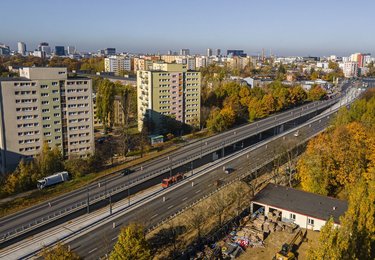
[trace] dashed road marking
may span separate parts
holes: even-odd
[[[184,201],[188,199],[187,197],[186,197],[181,200]]]
[[[159,215],[157,214],[156,214],[152,216],[151,219],[155,218],[155,217]]]
[[[194,193],[198,193],[202,190],[199,190]]]
[[[88,252],[90,254],[97,250],[97,248],[95,248],[91,250]]]
[[[170,209],[175,206],[173,205],[172,205],[167,208]]]

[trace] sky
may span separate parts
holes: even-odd
[[[0,7],[0,41],[15,49],[19,40],[25,42],[28,50],[34,50],[40,42],[48,42],[51,46],[60,45],[73,45],[80,51],[94,51],[114,46],[118,51],[137,53],[165,53],[169,50],[177,51],[182,48],[188,48],[193,53],[205,54],[207,48],[226,50],[231,49],[242,49],[252,55],[260,54],[263,48],[268,56],[270,52],[280,56],[320,56],[333,54],[344,56],[356,52],[375,53],[375,1],[371,0],[221,0],[52,0],[2,0]]]

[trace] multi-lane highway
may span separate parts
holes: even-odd
[[[136,221],[141,222],[147,226],[152,226],[158,223],[162,220],[188,206],[199,199],[212,192],[217,188],[213,184],[215,180],[220,179],[228,184],[235,179],[243,178],[247,174],[249,174],[262,165],[270,162],[276,157],[278,152],[285,152],[285,148],[279,149],[282,143],[289,143],[289,148],[303,142],[326,128],[333,112],[339,108],[334,109],[329,109],[316,118],[290,131],[249,147],[227,157],[216,161],[210,164],[201,171],[188,179],[168,189],[145,198],[145,199],[131,207],[118,211],[112,215],[104,214],[104,219],[84,227],[80,232],[70,232],[70,235],[61,241],[67,243],[70,247],[81,255],[88,259],[93,259],[103,255],[110,251],[119,231],[118,227],[132,221]],[[0,257],[5,257],[10,260],[15,253],[19,254],[31,254],[36,249],[37,245],[46,244],[40,237],[50,237],[48,241],[59,241],[55,238],[57,230],[66,228],[68,231],[70,223],[66,223],[61,225],[32,238],[27,239],[2,250]],[[235,167],[235,171],[229,175],[224,173],[223,166],[228,166]],[[346,99],[348,102],[358,94],[353,92],[350,99]],[[297,128],[299,135],[295,135]],[[27,246],[29,246],[29,251],[27,251]]]
[[[327,101],[315,102],[296,108],[287,111],[253,123],[245,125],[229,131],[189,144],[170,154],[145,163],[135,168],[136,172],[126,177],[122,177],[117,174],[97,183],[91,184],[89,187],[80,189],[17,213],[0,219],[0,247],[8,244],[11,239],[37,228],[47,223],[63,217],[79,210],[87,206],[87,198],[89,197],[90,204],[93,204],[104,199],[109,193],[112,194],[128,189],[128,187],[135,187],[148,188],[145,185],[146,181],[154,178],[168,171],[197,159],[202,156],[215,152],[223,147],[231,145],[257,134],[284,124],[310,114],[314,114],[332,105],[336,100],[329,100]]]
[[[247,151],[235,156],[230,161],[226,160],[217,164],[204,174],[193,180],[187,181],[176,189],[171,190],[165,197],[165,202],[160,196],[144,204],[140,207],[122,216],[112,220],[108,223],[92,230],[95,231],[88,232],[67,242],[70,248],[86,259],[95,259],[106,254],[112,247],[116,240],[120,227],[125,224],[134,221],[138,221],[149,226],[154,225],[183,208],[198,200],[203,196],[212,192],[217,188],[214,184],[215,180],[219,179],[226,183],[238,178],[242,178],[247,174],[254,171],[259,166],[270,162],[275,158],[276,154],[283,151],[279,149],[281,142],[295,144],[300,143],[312,137],[326,128],[330,120],[330,115],[326,115],[309,122],[299,129],[299,133],[298,137],[294,136],[295,131],[279,136],[256,145]],[[236,170],[230,174],[225,174],[222,167],[228,164]],[[113,223],[118,223],[114,229]]]
[[[326,114],[310,121],[298,128],[299,135],[295,136],[296,129],[264,141],[253,146],[238,152],[228,157],[217,161],[208,168],[197,173],[189,179],[174,186],[145,200],[135,207],[119,214],[115,214],[104,222],[100,221],[87,229],[62,241],[71,247],[70,248],[78,253],[86,259],[95,259],[109,252],[116,240],[120,227],[130,222],[135,221],[140,222],[149,227],[158,223],[169,216],[190,205],[204,196],[213,192],[218,188],[213,184],[219,178],[225,185],[236,179],[242,178],[246,175],[251,173],[261,166],[270,162],[280,153],[285,152],[284,148],[280,149],[281,143],[288,144],[288,149],[303,142],[325,129],[332,115]],[[0,258],[5,257],[12,258],[14,251],[19,256],[28,252],[24,249],[28,244],[34,245],[35,249],[40,242],[37,237],[20,242],[7,248],[0,254]],[[69,222],[41,234],[41,236],[54,236],[58,230],[65,227],[69,229]],[[230,174],[225,174],[222,167],[229,165],[236,170]]]

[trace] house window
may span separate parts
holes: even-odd
[[[296,220],[296,215],[292,213],[290,213],[290,219],[295,220]]]
[[[314,225],[314,219],[310,219],[309,217],[308,222],[308,224],[313,225]]]

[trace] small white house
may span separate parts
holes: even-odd
[[[251,203],[251,212],[253,213],[262,208],[264,209],[264,213],[265,215],[276,210],[281,211],[282,215],[281,216],[283,221],[296,223],[303,228],[314,230],[320,230],[325,224],[330,217],[333,217],[335,225],[340,225],[339,217],[343,215],[346,211],[348,206],[346,201],[299,190],[283,186],[273,184],[269,184],[255,196]]]

